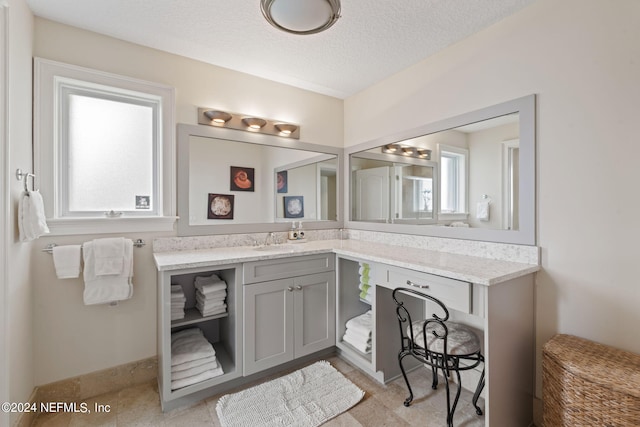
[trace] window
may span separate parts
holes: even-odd
[[[36,59],[36,102],[34,120],[36,171],[44,201],[48,222],[53,234],[75,234],[95,232],[158,231],[172,229],[175,218],[174,185],[173,89],[163,86],[40,59]]]
[[[467,211],[467,204],[468,150],[456,147],[440,145],[440,184],[441,188],[440,203],[440,210],[441,216],[460,214],[466,215]]]

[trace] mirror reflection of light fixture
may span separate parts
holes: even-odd
[[[399,144],[388,144],[383,146],[382,151],[384,153],[396,153],[400,146]]]
[[[225,111],[213,108],[204,108],[200,107],[198,110],[198,124],[206,125],[221,128],[227,128],[237,130],[266,134],[293,139],[300,139],[300,126],[296,124],[288,123],[277,120],[266,119],[239,113]]]
[[[203,113],[203,114],[212,121],[216,124],[223,124],[231,120],[232,116],[232,115],[228,113],[223,111],[212,110],[208,110]]]
[[[432,159],[431,158],[431,150],[424,148],[409,146],[404,146],[400,144],[396,143],[387,144],[381,147],[381,151],[384,153],[399,155],[406,157],[410,157],[428,160]]]
[[[242,119],[242,122],[251,129],[254,130],[258,130],[265,126],[267,122],[263,119],[254,117],[247,117]]]
[[[331,27],[340,17],[341,7],[340,0],[260,0],[261,10],[265,18],[273,27],[286,32],[299,35],[306,35],[321,32]]]
[[[280,133],[286,136],[290,135],[297,130],[298,127],[296,125],[284,123],[276,123],[274,126]]]

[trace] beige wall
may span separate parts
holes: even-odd
[[[556,332],[574,334],[640,354],[637,326],[640,322],[640,268],[638,247],[640,240],[638,184],[640,180],[638,130],[640,109],[640,2],[633,0],[604,1],[600,0],[540,0],[516,15],[346,100],[345,105],[345,144],[349,146],[374,138],[529,94],[537,94],[538,243],[542,250],[542,270],[536,277],[537,376],[538,396],[541,382],[540,358],[542,345]]]
[[[33,244],[19,243],[16,218],[18,199],[23,185],[14,178],[15,169],[20,168],[26,171],[32,171],[31,126],[31,60],[33,40],[33,17],[24,0],[8,0],[7,4],[8,20],[8,104],[7,121],[9,153],[6,174],[9,189],[8,200],[9,206],[7,248],[6,297],[5,306],[0,307],[6,322],[6,331],[0,331],[6,340],[7,346],[5,357],[7,361],[9,401],[18,402],[28,401],[34,386],[33,361],[33,322],[31,272],[32,263],[29,255]],[[19,414],[11,414],[9,422],[14,423]],[[7,420],[2,418],[0,414],[0,425],[6,425]]]
[[[197,107],[213,107],[301,124],[301,141],[342,147],[343,135],[343,100],[312,93],[225,69],[41,19],[35,19],[34,55],[45,58],[170,85],[176,88],[176,116],[179,123],[197,124]],[[82,279],[56,280],[51,256],[39,250],[49,243],[65,244],[80,243],[100,236],[69,236],[40,238],[32,249],[34,296],[33,312],[35,357],[34,364],[36,385],[43,384],[156,355],[156,276],[150,242],[161,234],[144,233],[125,235],[131,238],[144,238],[150,245],[134,251],[134,298],[115,307],[103,306],[83,306],[82,301]]]

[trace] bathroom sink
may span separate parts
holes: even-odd
[[[273,252],[282,251],[293,251],[296,247],[296,245],[290,244],[277,244],[275,245],[259,246],[254,248],[254,250],[259,251]]]

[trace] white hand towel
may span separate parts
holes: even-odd
[[[208,300],[224,300],[227,294],[227,293],[226,289],[223,290],[215,291],[207,293],[203,293],[199,290],[196,290],[196,297],[200,296],[201,299]]]
[[[490,205],[489,201],[479,201],[481,202],[477,202],[476,213],[476,218],[482,221],[489,221]]]
[[[191,368],[185,370],[172,372],[171,376],[171,380],[174,381],[201,374],[206,371],[216,369],[219,367],[217,360],[213,360],[212,362],[208,362],[202,365]]]
[[[194,282],[195,285],[203,285],[205,284],[218,282],[222,279],[215,273],[209,276],[199,276],[195,277]]]
[[[172,345],[171,354],[171,364],[172,366],[202,358],[214,356],[215,352],[211,344],[203,337],[200,339],[187,340],[176,345]]]
[[[207,294],[224,290],[228,287],[225,281],[219,280],[220,281],[203,284],[196,283],[195,286],[202,294]]]
[[[368,343],[363,344],[363,343],[357,341],[353,341],[349,336],[345,334],[344,338],[343,336],[343,341],[346,342],[354,347],[359,351],[363,353],[370,353],[371,351],[371,345],[372,344]]]
[[[133,270],[133,241],[129,239],[125,239],[125,245],[123,271],[117,275],[96,276],[95,271],[95,258],[93,242],[85,242],[83,247],[84,269],[84,279],[85,285],[83,297],[85,305],[101,304],[124,300],[131,298],[133,294],[132,282]]]
[[[81,245],[67,245],[63,246],[54,246],[52,252],[54,265],[58,279],[76,278],[79,277],[81,269]]]
[[[187,329],[186,329],[176,332],[171,333],[171,338],[172,346],[175,341],[176,341],[182,338],[194,335],[198,335],[202,336],[203,334],[202,330],[196,327],[192,327]]]
[[[20,241],[27,241],[35,240],[41,236],[50,232],[46,222],[43,200],[41,195],[38,190],[23,192],[19,200],[18,211],[18,222]]]
[[[355,317],[351,319],[346,322],[346,328],[349,329],[353,329],[353,330],[364,334],[372,332],[372,318],[371,313],[372,315],[371,309],[365,313],[361,315]]]
[[[96,276],[113,275],[117,275],[122,273],[124,269],[125,257],[125,239],[121,237],[119,238],[106,238],[93,240],[93,246],[95,261],[95,272]]]
[[[219,366],[217,369],[209,370],[197,375],[174,381],[171,382],[171,386],[172,390],[173,390],[196,384],[204,381],[224,374],[222,367]]]
[[[196,367],[208,364],[217,362],[216,356],[213,356],[205,358],[199,359],[181,364],[172,366],[171,369],[172,374],[175,372],[185,371]]]

